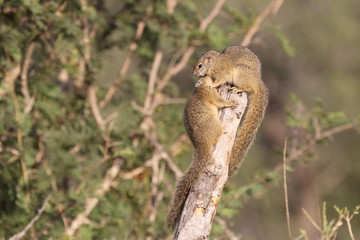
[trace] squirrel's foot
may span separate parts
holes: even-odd
[[[231,92],[236,94],[240,94],[244,91],[241,89],[236,87],[232,87],[228,90]]]

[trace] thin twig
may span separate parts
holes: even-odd
[[[152,66],[149,76],[149,81],[144,103],[144,109],[146,110],[150,108],[151,101],[153,96],[155,86],[155,82],[156,82],[159,69],[161,61],[163,56],[163,52],[161,50],[157,50],[157,51],[155,54],[154,60]]]
[[[9,238],[9,240],[20,240],[26,233],[34,224],[40,217],[44,211],[47,203],[49,200],[51,196],[50,193],[46,198],[41,207],[38,211],[38,212],[35,216],[22,231],[16,234]]]
[[[319,227],[315,221],[308,213],[303,207],[302,210],[306,216],[313,225],[320,233],[322,232],[320,227]]]
[[[158,83],[157,87],[157,91],[162,91],[166,86],[172,77],[181,71],[186,65],[192,55],[195,51],[195,47],[191,46],[184,52],[184,53],[181,59],[175,66],[168,68],[168,69],[166,73]]]
[[[242,46],[248,46],[251,42],[253,38],[253,37],[259,29],[260,25],[264,19],[270,15],[271,14],[275,14],[281,6],[284,1],[285,0],[273,0],[256,18],[254,22],[246,34],[242,42],[241,43]]]
[[[283,156],[283,169],[284,187],[285,203],[286,211],[287,225],[289,237],[290,240],[294,239],[292,237],[292,235],[291,230],[289,209],[288,198],[287,184],[286,171],[286,158],[287,142],[287,138],[286,138],[284,143]]]
[[[351,219],[349,217],[345,217],[345,218],[347,225],[348,229],[351,239],[351,240],[355,240],[352,230],[350,222]]]
[[[119,173],[119,177],[123,179],[133,179],[137,176],[145,172],[145,170],[151,166],[152,164],[152,159],[149,159],[141,166],[131,170],[127,172],[121,172]]]
[[[157,153],[167,162],[169,168],[175,173],[176,179],[178,179],[182,176],[182,172],[176,165],[171,158],[167,153],[165,150],[164,146],[158,142],[156,133],[154,132],[151,134],[145,132],[145,136],[148,141],[150,142],[154,149],[154,154]]]
[[[21,91],[25,99],[26,103],[26,105],[23,112],[27,113],[31,112],[35,99],[34,97],[31,97],[28,87],[28,72],[32,57],[35,46],[35,42],[34,41],[29,44],[29,45],[27,49],[23,63],[21,75]]]
[[[88,88],[88,96],[92,112],[98,126],[101,131],[105,130],[105,123],[103,118],[101,115],[97,102],[96,92],[94,86],[92,85],[91,84]]]
[[[222,7],[226,0],[218,0],[215,5],[211,12],[210,13],[206,18],[201,21],[200,26],[199,28],[200,32],[205,32],[205,31],[208,26],[215,18],[219,13]]]
[[[169,168],[174,172],[176,180],[180,179],[180,178],[183,174],[183,173],[177,166],[169,155],[163,150],[162,149],[161,155],[163,159],[167,162]],[[164,147],[161,144],[162,148]]]

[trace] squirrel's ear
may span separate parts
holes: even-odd
[[[211,59],[211,56],[206,56],[207,59]]]

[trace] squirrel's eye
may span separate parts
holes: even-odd
[[[198,68],[202,68],[202,64],[200,64],[199,63]]]

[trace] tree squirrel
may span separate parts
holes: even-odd
[[[176,190],[167,220],[167,227],[174,228],[179,221],[186,198],[191,187],[198,177],[201,171],[203,170],[215,160],[211,158],[213,147],[218,141],[220,137],[224,132],[224,128],[221,124],[218,114],[218,108],[233,107],[239,104],[235,101],[226,101],[218,94],[217,90],[209,87],[213,82],[210,77],[205,76],[199,81],[199,85],[195,90],[194,94],[190,97],[186,105],[184,115],[184,122],[185,128],[193,145],[194,149],[193,160],[191,164],[179,181],[177,185]]]
[[[268,91],[261,78],[261,65],[256,55],[246,47],[234,46],[226,48],[222,53],[213,50],[205,52],[196,63],[194,67],[194,75],[201,77],[208,76],[212,78],[213,82],[210,87],[216,88],[225,83],[229,83],[234,85],[233,90],[240,92],[247,92],[249,97],[249,103],[243,120],[235,140],[229,165],[229,176],[231,176],[237,168],[253,141],[260,124],[264,116],[268,103]]]

